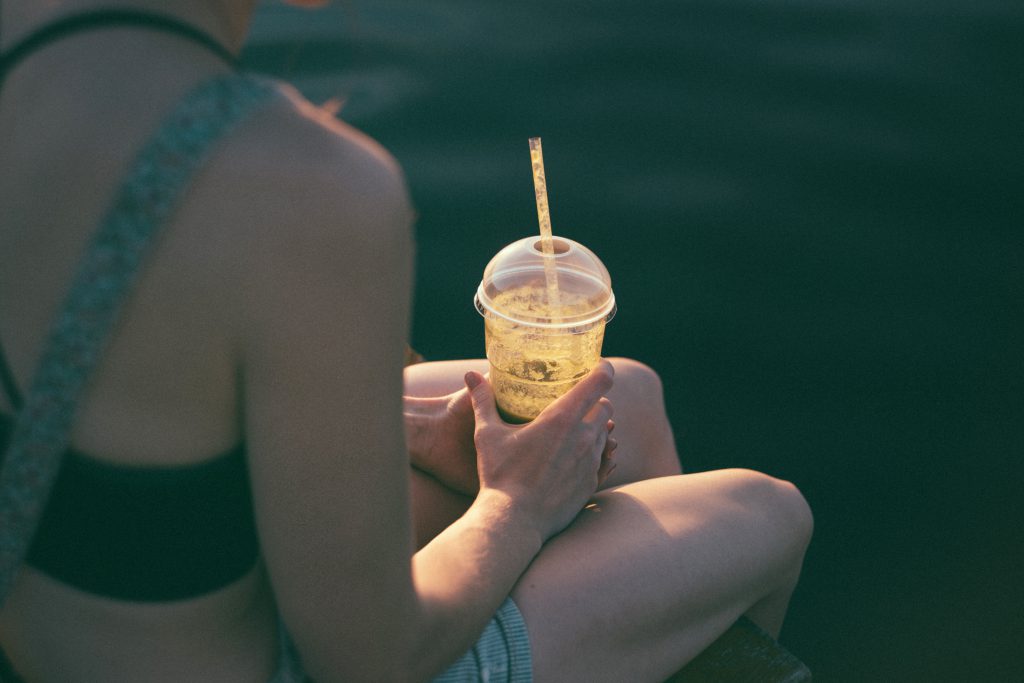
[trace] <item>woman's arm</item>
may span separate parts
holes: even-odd
[[[306,178],[281,178],[270,192],[290,210],[255,235],[248,325],[242,337],[246,435],[261,544],[278,607],[312,676],[321,681],[388,678],[388,668],[402,663],[393,655],[406,649],[419,624],[419,609],[409,570],[408,464],[402,438],[400,361],[407,336],[411,257],[405,201],[399,185],[370,158],[351,160],[338,171],[326,160],[320,168],[290,169]]]
[[[477,446],[482,451],[481,492],[469,511],[410,561],[409,461],[404,441],[402,409],[402,362],[410,312],[412,253],[408,201],[398,173],[368,142],[349,136],[325,156],[318,145],[294,140],[294,155],[307,161],[250,181],[251,204],[242,211],[250,222],[241,348],[246,430],[257,518],[264,557],[280,609],[311,675],[318,680],[419,680],[435,674],[469,646],[548,536],[572,519],[595,486],[610,408],[600,398],[611,382],[607,373],[563,403],[566,409],[522,431],[483,418]],[[480,398],[486,403],[487,384],[479,385]]]

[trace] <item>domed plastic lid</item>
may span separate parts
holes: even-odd
[[[539,236],[532,236],[513,242],[498,252],[486,267],[475,297],[476,308],[482,315],[533,326],[557,328],[586,326],[611,319],[617,310],[608,270],[593,252],[575,241],[562,237],[553,237],[554,256],[544,256]],[[558,293],[549,291],[545,260],[553,271]]]

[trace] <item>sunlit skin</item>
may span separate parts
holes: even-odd
[[[529,425],[509,425],[498,417],[483,359],[403,366],[411,307],[414,216],[399,166],[379,145],[284,87],[282,95],[222,141],[167,226],[138,283],[77,415],[71,441],[76,449],[128,466],[196,464],[245,441],[262,556],[255,569],[220,591],[173,603],[130,603],[89,595],[25,567],[0,616],[0,644],[29,681],[213,681],[227,683],[269,680],[276,667],[278,617],[284,619],[311,676],[318,681],[428,681],[466,651],[506,596],[512,595],[528,624],[536,681],[663,681],[744,614],[777,634],[811,533],[811,514],[796,487],[763,474],[737,470],[682,475],[656,372],[624,357],[606,360]],[[183,93],[227,68],[216,56],[174,35],[123,28],[73,35],[33,55],[11,72],[0,94],[0,170],[0,335],[18,383],[24,388],[76,262],[133,154]],[[130,0],[117,4],[172,13],[235,49],[243,44],[255,3],[250,0]],[[4,0],[0,5],[0,46],[49,19],[108,4],[107,0]]]

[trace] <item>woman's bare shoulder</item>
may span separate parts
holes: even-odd
[[[414,216],[403,173],[394,158],[375,140],[339,120],[330,112],[309,102],[290,86],[278,84],[280,95],[238,130],[213,162],[214,172],[207,177],[207,198],[239,219],[230,222],[249,242],[285,238],[292,242],[301,234],[307,239],[358,240],[363,236],[387,239],[383,232],[407,230]]]
[[[204,300],[203,305],[217,307],[225,324],[252,332],[254,320],[271,326],[305,297],[331,301],[343,299],[347,293],[371,287],[380,272],[390,272],[396,289],[409,280],[412,264],[414,215],[404,177],[397,162],[375,141],[313,105],[284,85],[280,94],[221,141],[193,182],[188,196],[176,215],[176,236],[173,263],[180,276],[207,286],[194,289],[217,292],[216,301]],[[402,293],[398,289],[387,294],[398,298]]]
[[[291,86],[279,84],[281,96],[267,111],[267,132],[274,137],[263,141],[262,149],[273,152],[272,164],[287,161],[312,173],[336,190],[350,190],[362,198],[370,198],[375,190],[384,194],[384,198],[404,198],[405,186],[400,168],[394,158],[375,140],[337,118],[331,109],[312,104]],[[343,181],[343,187],[338,186],[338,180]]]

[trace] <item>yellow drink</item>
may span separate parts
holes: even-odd
[[[484,316],[486,353],[490,366],[490,378],[499,411],[508,422],[527,422],[535,418],[550,403],[571,389],[599,362],[606,323],[615,313],[615,303],[607,271],[594,254],[580,244],[564,238],[554,238],[555,254],[543,255],[537,238],[524,238],[502,249],[487,266],[475,299],[477,309]],[[557,292],[552,291],[552,272],[557,269]]]
[[[490,377],[499,410],[508,422],[526,422],[535,418],[547,405],[566,392],[579,381],[599,362],[605,326],[604,319],[579,327],[541,327],[490,317],[485,320],[485,343],[491,371]],[[492,300],[498,310],[521,310],[528,307],[538,317],[558,319],[545,305],[543,287],[523,286],[499,293]],[[594,310],[595,306],[590,298],[562,289],[561,294],[561,316]]]

